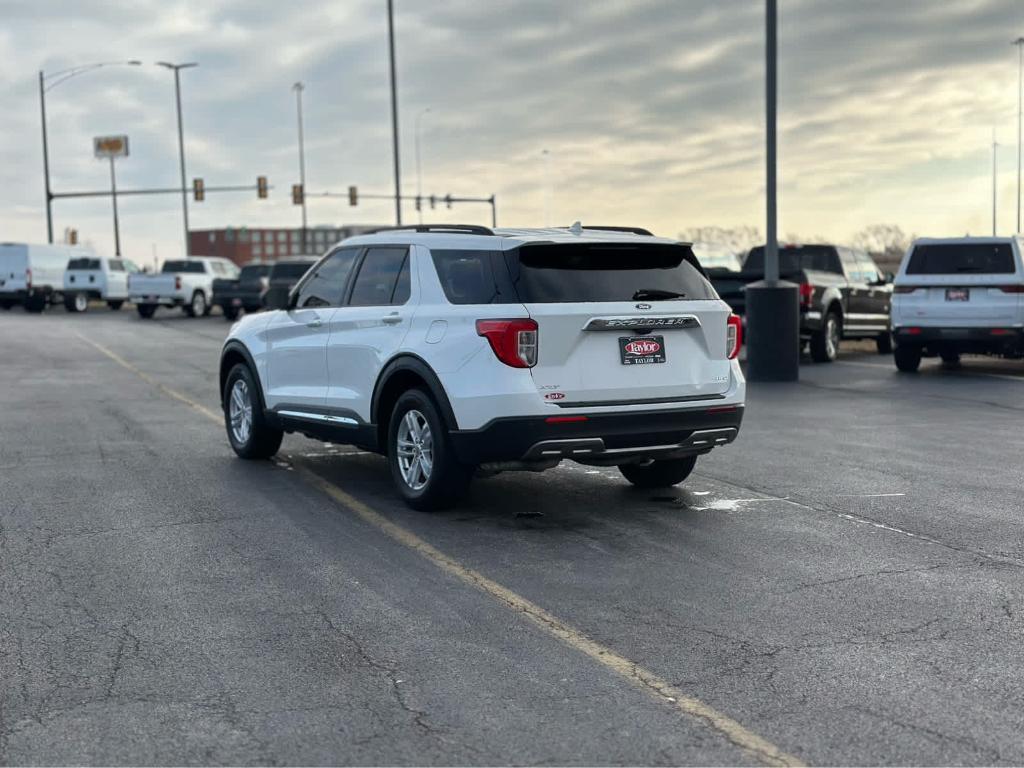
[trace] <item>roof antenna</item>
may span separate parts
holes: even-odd
[[[571,233],[578,236],[582,234],[583,227],[580,221],[575,221],[569,229]]]

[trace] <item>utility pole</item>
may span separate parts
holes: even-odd
[[[47,127],[45,104],[45,89],[44,72],[39,70],[39,89],[41,116],[45,195],[48,243],[53,244],[53,239],[52,202],[49,171]]]
[[[1020,37],[1012,43],[1018,47],[1019,59],[1018,84],[1018,136],[1017,169],[1016,233],[1021,233],[1021,180],[1022,158],[1021,154],[1022,130],[1022,112],[1024,108],[1022,104],[1022,89],[1024,89],[1024,37]]]
[[[763,280],[749,285],[746,292],[748,353],[747,358],[747,376],[752,381],[796,381],[799,376],[799,314],[798,285],[780,280],[777,235],[776,171],[777,161],[776,141],[777,95],[777,0],[766,0],[766,220],[765,271]]]
[[[417,182],[417,191],[416,195],[418,218],[420,224],[423,224],[422,215],[422,182],[421,159],[421,147],[420,122],[423,116],[431,111],[431,108],[427,107],[418,114],[415,123],[415,151]]]
[[[303,190],[302,205],[302,253],[307,255],[307,210],[305,196],[306,185],[304,153],[304,143],[302,97],[304,86],[302,82],[296,82],[293,86],[297,100],[299,161],[300,169],[300,184]]]
[[[178,135],[182,201],[185,251],[185,257],[188,258],[190,254],[188,211],[188,195],[186,179],[186,172],[180,86],[180,70],[199,66],[196,62],[177,64],[166,62],[157,62],[157,64],[174,72]]]
[[[394,25],[393,16],[393,0],[387,0],[389,40],[391,99],[391,105],[393,136],[393,151],[396,215],[396,225],[402,225],[401,187],[400,174],[399,137],[397,101]]]

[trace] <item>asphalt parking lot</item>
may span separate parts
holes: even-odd
[[[97,309],[86,315],[0,313],[0,764],[329,764],[602,764],[613,763],[1024,764],[1024,364],[970,359],[956,372],[926,360],[919,375],[898,375],[889,359],[860,346],[831,365],[804,364],[799,385],[752,385],[739,441],[702,459],[685,487],[657,495],[630,488],[615,471],[566,464],[543,475],[509,473],[476,482],[466,505],[428,516],[397,502],[382,458],[287,435],[278,461],[251,463],[234,458],[219,422],[218,353],[229,324],[219,317],[191,320],[166,311],[153,321]]]

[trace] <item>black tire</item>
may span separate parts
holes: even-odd
[[[240,458],[247,459],[266,459],[276,454],[280,447],[283,437],[283,430],[272,427],[266,420],[258,382],[246,364],[239,363],[232,368],[227,377],[223,394],[223,406],[225,426],[231,447]],[[232,407],[238,381],[245,385],[238,390],[238,396],[243,404],[248,408],[249,427],[247,432],[239,425],[233,424]]]
[[[630,483],[639,488],[666,488],[674,486],[684,481],[693,472],[697,459],[697,455],[676,459],[656,460],[647,465],[633,464],[620,465],[619,469],[622,474]]]
[[[150,304],[137,304],[136,307],[138,314],[141,318],[147,319],[152,318],[158,305]]]
[[[193,294],[188,304],[184,305],[183,309],[186,315],[193,317],[205,316],[209,313],[210,308],[206,300],[205,294],[201,291],[197,290]]]
[[[838,312],[830,309],[826,314],[822,324],[822,329],[813,333],[810,339],[810,350],[812,359],[816,362],[823,363],[833,362],[838,356],[839,348],[842,336],[842,320]]]
[[[8,311],[14,306],[14,302],[7,300],[3,300],[5,301],[0,301],[0,310]]]
[[[893,342],[891,333],[887,331],[876,338],[877,350],[879,354],[891,354],[893,351]]]
[[[64,307],[67,312],[76,312],[78,311],[75,305],[74,296],[71,294],[65,294],[63,298],[63,303]]]
[[[474,468],[459,462],[450,440],[447,428],[432,398],[422,390],[412,388],[400,396],[392,412],[387,433],[387,457],[395,488],[408,506],[421,511],[431,511],[447,508],[458,502],[467,490]],[[409,413],[419,414],[429,429],[429,434],[422,444],[417,442],[415,458],[399,454],[399,432],[409,427],[402,427]],[[406,479],[401,463],[401,459],[410,459],[410,467],[428,448],[429,441],[430,470],[425,473],[421,464],[416,480],[412,483]],[[422,487],[415,487],[420,480],[424,480]]]
[[[35,314],[42,313],[45,309],[48,303],[48,300],[46,296],[42,294],[35,294],[26,298],[24,302],[24,308],[26,312]]]
[[[108,308],[112,311],[119,311],[122,307],[124,303],[124,300],[111,300],[107,302]]]
[[[224,317],[228,321],[232,321],[236,320],[239,315],[239,310],[237,307],[229,306],[223,306],[222,309]]]
[[[894,352],[894,359],[897,369],[902,372],[909,373],[913,373],[918,371],[922,357],[922,348],[914,346],[908,346],[896,345]]]

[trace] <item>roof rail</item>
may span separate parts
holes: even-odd
[[[649,236],[654,236],[653,233],[646,229],[638,227],[620,226],[599,226],[586,224],[581,227],[585,230],[592,230],[616,232],[630,233],[638,235]],[[570,227],[558,227],[562,229],[570,229]]]
[[[475,225],[447,224],[421,224],[417,225],[404,225],[378,228],[361,234],[375,234],[380,232],[397,231],[413,231],[419,233],[438,233],[483,235],[494,236],[493,230],[486,227]]]

